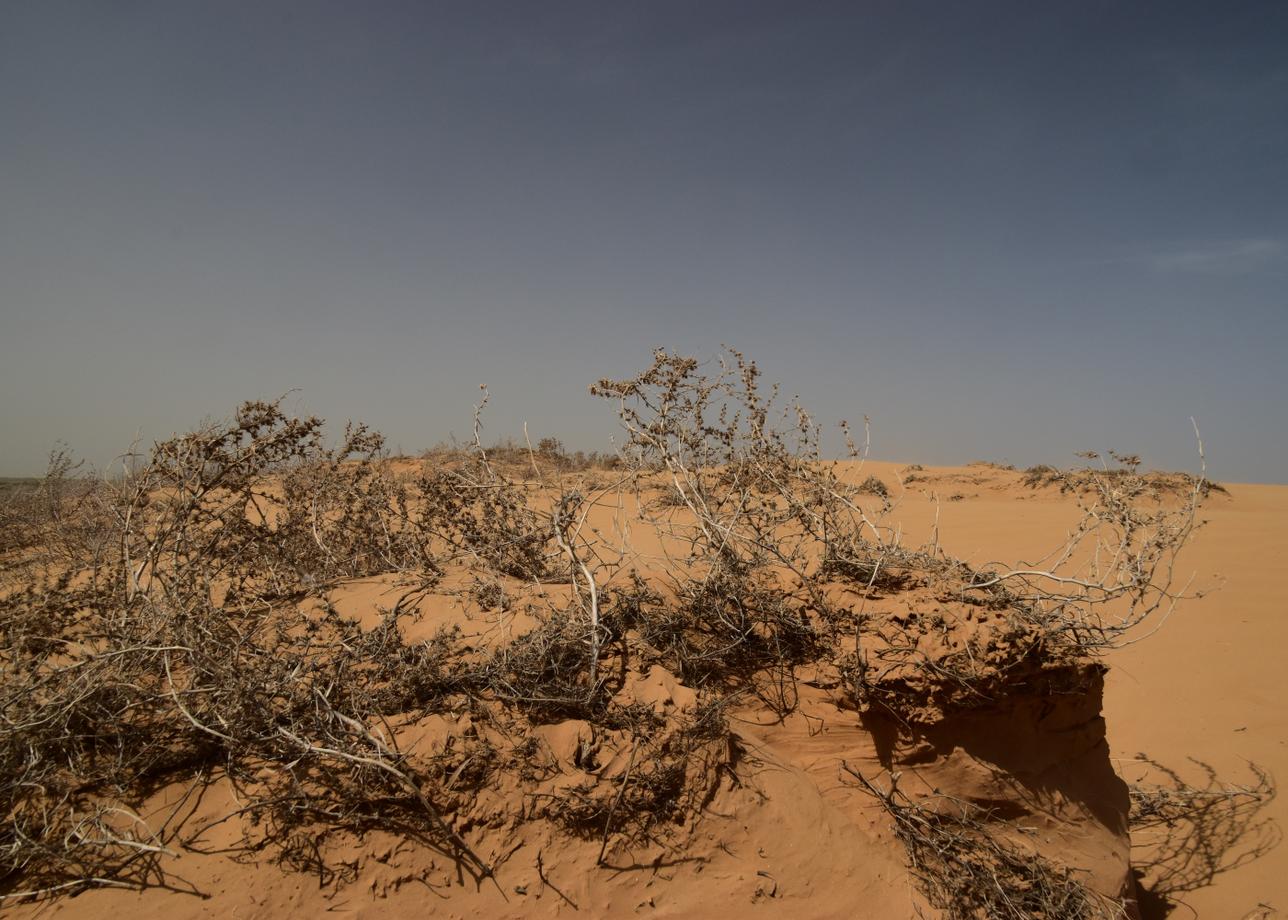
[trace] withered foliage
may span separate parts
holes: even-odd
[[[894,780],[883,790],[847,764],[845,772],[881,805],[893,822],[895,833],[907,851],[910,867],[930,905],[952,920],[1030,920],[1035,917],[1068,920],[1118,920],[1127,916],[1122,906],[1093,893],[1068,869],[1053,864],[1035,852],[1021,850],[999,838],[993,816],[985,809],[967,802],[945,801],[942,809],[933,809],[900,793]]]
[[[352,425],[329,447],[319,419],[290,417],[277,402],[248,402],[232,417],[132,454],[118,476],[85,478],[59,453],[41,487],[4,498],[0,607],[0,898],[55,894],[93,884],[165,885],[164,857],[193,836],[145,822],[136,809],[160,785],[217,772],[240,784],[249,817],[287,865],[318,868],[315,829],[393,827],[442,849],[478,879],[494,870],[456,830],[453,816],[506,769],[536,783],[534,724],[585,719],[628,764],[608,781],[585,761],[586,783],[537,793],[533,816],[600,841],[642,842],[695,816],[738,753],[723,716],[732,701],[752,693],[784,716],[795,707],[796,669],[831,670],[848,702],[864,713],[877,709],[909,725],[1043,686],[1076,693],[1098,654],[1179,600],[1171,581],[1175,555],[1193,531],[1202,477],[1182,504],[1162,502],[1133,476],[1090,477],[1078,494],[1083,517],[1066,547],[1032,568],[974,571],[930,545],[909,549],[889,521],[896,502],[891,487],[823,454],[821,427],[794,401],[780,411],[754,363],[729,350],[712,373],[696,360],[659,350],[644,373],[591,387],[616,404],[626,437],[617,458],[570,456],[551,438],[527,448],[483,449],[479,405],[470,448],[435,452],[416,468],[390,461],[380,434]],[[998,889],[1021,905],[1059,903],[1085,917],[1095,901],[1058,869],[1023,870],[1004,847],[980,836],[986,864],[952,842],[979,835],[929,821],[891,793],[881,797],[898,824],[931,833],[935,854],[908,851],[923,882],[947,872],[960,880],[933,882],[978,913]],[[568,603],[544,610],[537,627],[482,650],[451,630],[411,643],[401,625],[449,570],[465,570],[472,582],[462,593],[483,609],[510,611],[517,586],[568,585]],[[328,589],[349,578],[396,574],[407,592],[374,626],[341,616],[327,602]],[[641,578],[628,535],[602,532],[587,522],[600,500],[632,494],[665,551]],[[703,699],[694,713],[670,718],[619,697],[631,675],[661,664]],[[394,722],[463,713],[496,726],[428,756],[400,751]],[[892,594],[910,597],[910,611],[874,614],[868,605]],[[963,635],[937,606],[980,613]],[[841,423],[849,461],[864,456]]]

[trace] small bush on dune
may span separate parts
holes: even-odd
[[[859,491],[865,493],[875,495],[883,499],[888,499],[890,495],[888,487],[880,479],[875,476],[870,475],[859,485]]]

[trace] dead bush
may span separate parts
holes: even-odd
[[[860,484],[858,488],[859,492],[877,496],[884,500],[889,499],[890,493],[888,488],[883,481],[871,474],[864,480]]]
[[[1187,490],[1180,493],[1178,502],[1166,500],[1149,476],[1138,471],[1137,457],[1114,454],[1121,468],[1082,471],[1072,492],[1081,514],[1066,543],[1036,565],[974,573],[961,592],[1006,592],[999,598],[1039,632],[1051,647],[1065,646],[1091,656],[1129,640],[1129,635],[1148,620],[1164,621],[1182,599],[1201,597],[1201,592],[1188,592],[1189,585],[1175,586],[1177,556],[1200,524],[1197,511],[1208,493],[1205,476],[1189,477]],[[1200,462],[1203,466],[1203,443],[1199,440]]]
[[[574,613],[563,611],[554,614],[542,625],[497,650],[484,668],[484,679],[492,692],[526,712],[535,722],[551,722],[571,718],[601,718],[609,702],[601,688],[589,684],[589,645],[583,622]]]
[[[546,548],[550,533],[512,484],[504,480],[474,479],[460,470],[429,470],[417,482],[418,495],[428,520],[432,521],[437,536],[442,537],[455,555],[476,559],[498,574],[526,580],[545,578],[548,570]]]
[[[756,675],[792,667],[816,656],[820,639],[804,610],[774,584],[758,579],[754,572],[738,568],[731,562],[707,573],[706,577],[680,583],[676,602],[641,617],[637,627],[641,639],[658,652],[663,663],[691,686],[734,688],[748,684]]]
[[[670,724],[645,707],[630,713],[619,709],[615,714],[619,725],[630,729],[628,762],[620,777],[588,779],[545,801],[542,811],[573,835],[602,841],[598,862],[605,865],[605,855],[613,838],[629,847],[644,844],[674,827],[683,825],[699,813],[719,781],[722,770],[734,768],[738,749],[730,739],[724,712],[724,701],[718,696],[707,697],[687,721]]]
[[[782,716],[794,709],[796,666],[835,667],[861,709],[875,705],[911,724],[925,711],[967,707],[1013,692],[1080,692],[1078,680],[1098,673],[1094,656],[1185,595],[1171,586],[1176,554],[1193,531],[1204,479],[1170,504],[1136,469],[1089,477],[1077,495],[1083,517],[1066,547],[1033,567],[972,570],[930,546],[901,547],[886,487],[822,457],[820,427],[797,403],[775,409],[776,391],[762,393],[757,366],[730,349],[712,375],[697,360],[659,351],[643,374],[591,388],[616,403],[627,436],[618,461],[570,457],[555,439],[485,449],[479,404],[470,448],[435,455],[414,476],[395,475],[378,434],[353,425],[329,448],[319,418],[292,418],[275,402],[246,403],[232,419],[157,443],[116,478],[80,479],[67,459],[57,459],[41,489],[5,511],[22,519],[5,557],[39,558],[38,572],[0,593],[0,882],[8,897],[69,891],[84,885],[155,885],[179,831],[143,825],[136,809],[157,784],[219,771],[237,783],[259,846],[271,845],[285,864],[344,878],[315,845],[321,833],[395,827],[444,851],[478,879],[492,873],[452,824],[455,810],[505,768],[533,772],[479,734],[425,757],[402,752],[390,724],[405,717],[487,710],[523,740],[530,725],[576,718],[633,740],[630,765],[616,782],[588,781],[544,813],[575,832],[633,845],[695,814],[719,769],[735,758],[723,712],[733,698],[753,692]],[[892,790],[877,795],[892,814],[928,891],[960,916],[1028,916],[1031,909],[1094,917],[1097,907],[1068,874],[1021,856],[981,832],[986,815],[930,816]],[[486,650],[466,647],[457,631],[410,644],[401,624],[415,615],[414,599],[450,569],[466,572],[476,604],[503,610],[510,601],[502,577],[533,585],[566,581],[572,596],[527,633]],[[663,570],[651,583],[626,570],[626,537],[616,546],[586,522],[609,489],[633,490],[665,550]],[[680,725],[614,699],[634,667],[660,662],[704,696],[698,713]],[[394,573],[409,593],[367,629],[325,604],[325,588],[346,578]],[[990,615],[990,626],[954,645],[950,619],[934,604]],[[559,475],[584,463],[616,474],[597,494],[566,486]],[[864,606],[874,596],[914,590],[919,604],[903,614],[874,617]]]
[[[884,791],[847,764],[844,769],[893,821],[895,833],[906,850],[910,869],[931,906],[944,912],[951,920],[1029,920],[1034,917],[1105,920],[1127,917],[1123,904],[1109,901],[1091,891],[1076,878],[1072,870],[1056,866],[1037,853],[1022,851],[1000,839],[996,829],[989,827],[998,820],[986,810],[966,802],[945,800],[943,809],[931,809],[900,793],[894,779]]]

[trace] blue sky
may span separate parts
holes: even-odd
[[[94,463],[255,398],[284,394],[298,410],[371,422],[409,452],[466,432],[480,382],[492,387],[491,436],[556,434],[572,447],[607,449],[615,429],[610,409],[585,394],[590,381],[642,369],[656,344],[707,357],[726,341],[746,352],[825,421],[872,416],[874,456],[922,462],[1072,462],[1074,450],[1119,448],[1163,468],[1195,467],[1191,414],[1201,424],[1214,477],[1288,482],[1288,6],[1281,3],[586,3],[62,2],[0,3],[0,473],[34,473],[60,438]]]

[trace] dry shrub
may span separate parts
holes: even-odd
[[[878,707],[910,731],[962,709],[998,705],[1009,696],[1088,692],[1104,669],[1096,657],[1150,619],[1162,620],[1186,593],[1173,587],[1175,559],[1197,525],[1197,508],[1208,492],[1203,475],[1191,479],[1179,502],[1162,502],[1156,485],[1124,458],[1129,473],[1089,473],[1077,495],[1081,518],[1067,544],[1033,567],[976,571],[931,546],[915,551],[902,546],[884,517],[891,509],[888,491],[870,478],[855,486],[821,455],[819,428],[799,405],[774,410],[776,391],[762,394],[757,366],[730,349],[709,375],[698,360],[658,350],[650,369],[628,380],[601,380],[591,391],[615,401],[627,438],[622,454],[643,481],[662,481],[666,500],[652,503],[652,524],[687,554],[667,571],[670,602],[641,607],[637,634],[687,680],[726,690],[776,683],[782,712],[792,708],[792,667],[806,660],[833,664],[860,710]],[[1010,849],[983,831],[981,816],[963,811],[958,819],[929,816],[892,792],[879,796],[896,821],[932,900],[959,916],[1116,916],[1121,910],[1102,902],[1067,871]],[[872,595],[919,589],[918,605],[902,616],[877,618],[864,611]],[[861,591],[862,603],[844,609],[829,600],[828,582],[842,580]],[[859,499],[866,493],[882,497],[881,508],[868,512]]]
[[[1208,492],[1205,476],[1187,477],[1188,487],[1168,501],[1148,474],[1140,473],[1136,456],[1112,455],[1125,466],[1118,470],[1085,470],[1073,494],[1081,515],[1066,543],[1037,565],[974,573],[962,592],[985,592],[1011,608],[1050,645],[1092,655],[1130,640],[1128,635],[1151,618],[1161,624],[1183,598],[1202,596],[1174,586],[1178,555],[1199,525],[1198,510]],[[1204,452],[1199,441],[1200,461]]]
[[[1044,464],[1040,464],[1025,469],[1021,482],[1029,488],[1038,488],[1048,485],[1060,483],[1060,471],[1054,467]]]
[[[810,656],[818,638],[810,613],[824,611],[828,604],[816,571],[822,549],[844,539],[866,545],[861,533],[881,534],[858,503],[858,490],[844,482],[836,464],[822,460],[819,427],[798,403],[775,410],[776,389],[762,395],[757,365],[729,349],[713,377],[705,374],[699,361],[657,350],[652,367],[630,380],[601,380],[591,392],[615,401],[627,438],[621,453],[640,480],[654,482],[660,473],[668,499],[649,521],[669,540],[687,549],[687,558],[675,560],[667,575],[675,603],[656,613],[640,628],[643,636],[689,678],[732,686],[745,682],[756,670],[778,671]]]
[[[432,536],[425,517],[413,504],[406,482],[391,475],[384,455],[384,437],[361,426],[347,426],[339,449],[322,451],[308,462],[293,466],[281,476],[281,509],[275,528],[283,566],[291,566],[293,579],[302,584],[321,585],[340,579],[390,572],[416,572],[431,581],[438,573],[438,564],[432,553]]]
[[[340,820],[388,806],[413,814],[426,835],[482,873],[487,869],[445,824],[403,757],[370,727],[383,716],[440,704],[455,685],[452,636],[408,647],[397,627],[397,607],[372,631],[329,611],[309,616],[292,599],[336,578],[426,563],[419,534],[402,527],[376,460],[381,441],[362,429],[350,429],[338,451],[323,449],[318,419],[289,419],[275,403],[250,403],[231,420],[158,443],[139,471],[93,491],[96,527],[109,522],[113,539],[88,546],[75,526],[44,543],[57,548],[41,561],[55,574],[1,595],[0,740],[3,885],[35,892],[91,883],[140,885],[154,881],[164,841],[129,810],[152,786],[176,775],[220,769],[251,780],[252,804],[273,816],[282,830],[306,820]],[[257,764],[283,765],[263,778]]]
[[[875,495],[885,500],[890,498],[890,493],[888,488],[883,481],[874,475],[870,475],[859,485],[858,490],[863,493]]]
[[[621,776],[608,781],[597,778],[584,781],[543,802],[543,812],[575,836],[601,839],[599,862],[604,865],[609,839],[615,836],[627,846],[641,845],[666,832],[668,826],[682,825],[699,813],[714,791],[723,770],[733,770],[740,750],[729,735],[724,709],[727,702],[716,694],[705,698],[686,720],[665,719],[644,705],[616,709],[605,722],[619,731],[628,730],[629,759]],[[592,761],[605,755],[592,749],[586,756]],[[595,769],[600,765],[592,762],[584,765]]]
[[[692,687],[734,689],[763,673],[773,673],[816,657],[819,637],[802,607],[753,570],[739,569],[733,562],[718,565],[703,578],[683,581],[674,604],[655,609],[652,613],[641,617],[637,628],[640,638],[657,652],[659,660]]]
[[[873,594],[892,594],[903,590],[917,581],[916,572],[936,569],[935,560],[922,557],[918,558],[917,554],[891,549],[876,552],[870,542],[852,534],[828,540],[816,576],[823,580],[839,580],[863,587]]]
[[[1104,920],[1127,917],[1123,904],[1109,901],[1091,891],[1068,870],[1051,863],[1035,852],[1024,852],[1002,841],[993,827],[997,819],[981,807],[952,799],[944,810],[931,809],[900,793],[894,780],[884,791],[847,764],[843,768],[893,819],[895,833],[906,850],[910,869],[931,906],[944,912],[950,920],[1031,920],[1035,918],[1059,918],[1063,920]]]
[[[497,609],[504,611],[510,609],[511,599],[502,582],[497,578],[486,576],[475,578],[468,593],[470,597],[482,610]]]
[[[34,565],[61,566],[102,558],[110,549],[112,530],[104,499],[106,486],[94,478],[79,474],[82,467],[63,446],[51,451],[45,475],[40,480],[6,481],[0,492],[0,572],[13,568],[26,569]]]
[[[523,710],[535,722],[542,723],[571,718],[601,718],[608,703],[602,688],[589,685],[589,647],[584,626],[579,617],[569,611],[559,611],[550,616],[545,623],[495,651],[484,669],[485,679],[492,692]]]
[[[532,488],[497,471],[481,447],[448,469],[428,468],[412,479],[393,476],[379,434],[351,425],[335,448],[325,446],[320,419],[288,417],[275,402],[242,405],[234,417],[158,443],[118,479],[68,482],[71,464],[60,460],[30,501],[5,507],[23,520],[23,567],[0,593],[0,815],[0,899],[56,894],[88,885],[167,885],[162,859],[179,839],[177,826],[147,827],[136,811],[153,789],[182,777],[224,775],[240,786],[244,816],[257,831],[247,847],[271,846],[282,864],[344,880],[325,865],[317,841],[335,831],[391,826],[443,850],[477,878],[492,873],[447,820],[464,792],[487,782],[498,758],[488,744],[414,760],[400,751],[388,720],[414,713],[454,712],[492,699],[528,719],[549,718],[564,710],[622,722],[595,674],[599,637],[616,638],[612,625],[586,624],[579,605],[481,662],[452,631],[408,644],[399,623],[412,614],[405,602],[434,583],[447,563],[475,566],[480,583],[499,584],[490,572],[532,580],[551,574],[545,546],[556,536],[577,542],[579,530],[529,506]],[[325,587],[349,577],[398,572],[412,587],[373,629],[341,616],[324,601]]]
[[[390,721],[410,715],[485,710],[514,730],[517,751],[532,724],[574,718],[633,738],[633,759],[620,784],[590,783],[556,803],[564,827],[636,843],[696,813],[719,765],[734,759],[723,712],[733,698],[750,690],[782,715],[795,707],[794,672],[801,663],[835,667],[861,708],[876,705],[912,724],[930,707],[943,712],[1042,688],[1096,668],[1094,656],[1182,596],[1170,586],[1175,554],[1193,531],[1202,478],[1182,506],[1157,503],[1143,476],[1093,476],[1078,496],[1084,517],[1064,551],[1035,568],[975,572],[931,546],[905,549],[887,518],[890,497],[822,455],[820,428],[797,403],[775,409],[776,391],[762,393],[757,366],[731,350],[712,376],[694,359],[657,351],[651,368],[630,379],[600,382],[591,390],[615,401],[627,437],[618,461],[593,463],[618,477],[603,490],[634,488],[650,523],[676,552],[655,582],[622,578],[625,554],[585,525],[597,496],[544,481],[583,463],[550,440],[532,449],[484,449],[478,406],[472,447],[436,457],[414,476],[394,475],[379,434],[351,426],[333,449],[326,446],[320,419],[290,417],[274,402],[247,403],[230,419],[157,444],[116,480],[77,480],[68,461],[55,462],[40,498],[5,507],[23,520],[8,554],[23,557],[22,581],[0,592],[0,855],[0,884],[11,896],[98,884],[156,885],[177,829],[144,826],[133,810],[158,783],[220,771],[240,784],[251,821],[287,865],[327,872],[316,845],[318,831],[394,827],[450,853],[477,878],[492,872],[452,827],[452,811],[502,769],[530,770],[482,737],[419,760],[399,751]],[[892,792],[881,799],[898,819],[932,841],[917,863],[956,902],[981,911],[1001,901],[1091,910],[1092,898],[1052,867],[1024,871],[1005,847],[975,840],[970,828],[930,820]],[[449,566],[468,569],[480,605],[505,606],[501,575],[534,585],[561,579],[572,584],[572,600],[527,634],[481,654],[447,631],[422,644],[404,640],[405,601],[434,583]],[[692,722],[677,725],[613,701],[630,668],[660,662],[705,696]],[[875,594],[915,590],[959,610],[989,612],[991,625],[960,647],[926,641],[947,631],[928,608],[897,619],[869,617],[862,605]],[[398,572],[410,592],[369,629],[316,602],[337,580]],[[846,607],[833,601],[837,582],[861,593],[862,603]]]
[[[554,437],[542,437],[535,446],[508,439],[484,446],[483,450],[494,469],[510,478],[522,480],[552,477],[567,473],[607,472],[617,468],[620,460],[614,455],[591,451],[567,451],[559,439]],[[437,467],[451,467],[476,458],[478,454],[477,445],[466,446],[443,444],[424,452],[420,457],[430,465]]]
[[[420,505],[436,536],[446,543],[452,556],[473,559],[495,573],[525,580],[540,579],[548,575],[547,545],[551,538],[550,528],[529,505],[527,491],[520,483],[497,472],[485,454],[479,454],[453,467],[427,468],[415,483]]]
[[[4,777],[6,875],[21,874],[28,888],[51,887],[69,876],[141,883],[147,881],[124,870],[139,863],[136,844],[150,840],[143,822],[135,820],[124,837],[74,835],[83,814],[97,810],[104,792],[135,799],[168,776],[220,768],[244,779],[251,802],[280,837],[287,829],[311,822],[345,823],[356,816],[392,811],[443,847],[473,859],[429,801],[411,765],[373,728],[384,716],[440,707],[460,686],[453,637],[444,633],[431,642],[408,646],[402,641],[394,611],[370,631],[328,610],[318,616],[271,608],[238,609],[192,606],[181,612],[145,599],[122,612],[107,634],[51,656],[27,656],[27,681],[6,681],[3,702],[6,725],[0,740]],[[100,620],[75,625],[109,626]]]
[[[1186,472],[1140,471],[1140,457],[1110,451],[1108,456],[1117,466],[1110,466],[1105,461],[1098,467],[1087,466],[1071,469],[1061,469],[1045,464],[1039,464],[1022,471],[1021,484],[1034,489],[1057,485],[1061,491],[1067,493],[1096,490],[1098,478],[1124,481],[1140,477],[1154,496],[1184,496],[1197,488],[1205,498],[1212,492],[1228,495],[1228,490],[1222,485],[1203,476],[1197,477]],[[1092,450],[1078,454],[1086,460],[1101,460],[1100,455]]]
[[[852,486],[837,465],[821,457],[819,427],[796,402],[775,410],[776,389],[762,393],[757,365],[729,349],[710,375],[698,360],[657,350],[651,368],[631,379],[599,381],[591,392],[615,401],[627,438],[622,453],[640,478],[653,484],[660,476],[669,499],[649,521],[673,543],[687,549],[687,558],[675,560],[667,574],[675,601],[642,631],[682,669],[702,668],[704,680],[719,674],[728,683],[759,667],[782,668],[810,656],[809,647],[851,648],[844,668],[852,680],[912,671],[918,679],[886,682],[887,707],[914,710],[925,702],[917,683],[945,686],[956,698],[995,701],[1018,674],[1078,671],[1077,663],[1125,640],[1129,632],[1151,618],[1162,619],[1186,593],[1173,587],[1175,559],[1197,525],[1197,509],[1206,492],[1201,475],[1181,502],[1161,503],[1148,477],[1135,473],[1134,457],[1118,457],[1132,475],[1090,475],[1078,499],[1081,517],[1067,544],[1036,566],[976,572],[932,547],[914,551],[900,545],[897,530],[884,522],[891,504],[869,513],[859,499],[877,487],[868,480]],[[871,661],[862,638],[875,627],[863,611],[834,610],[825,588],[835,578],[861,587],[865,598],[930,583],[952,604],[1006,611],[984,637],[980,663],[970,646],[938,657],[926,655],[905,622],[878,635]],[[861,701],[884,689],[855,685]],[[846,435],[852,459],[862,456]]]

